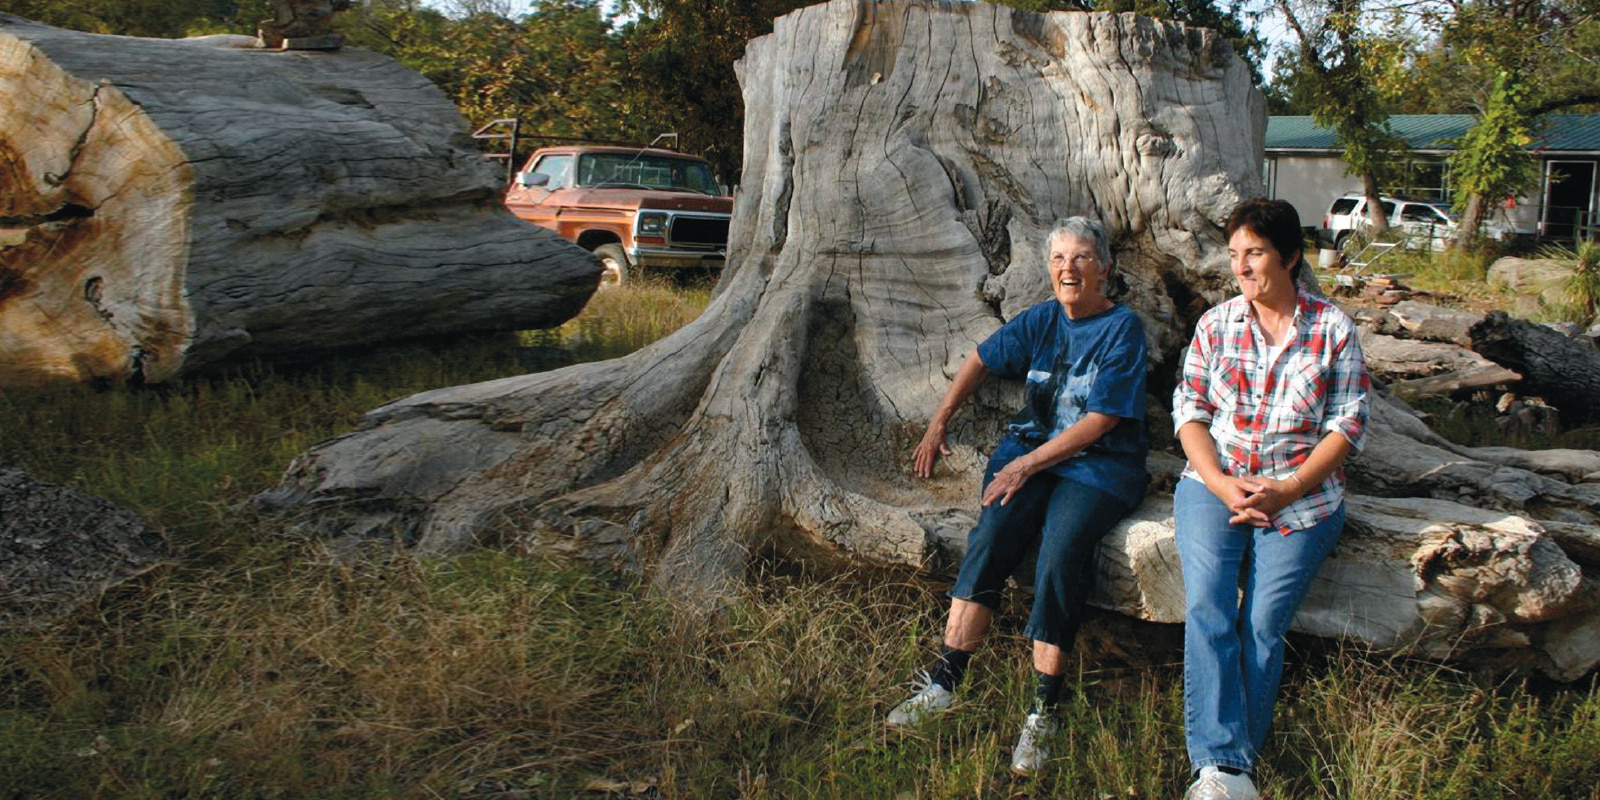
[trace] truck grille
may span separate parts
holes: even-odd
[[[669,241],[676,244],[703,244],[724,247],[727,243],[729,223],[728,218],[712,218],[677,216],[672,221],[669,234]]]

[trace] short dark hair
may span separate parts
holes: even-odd
[[[1298,256],[1291,271],[1291,277],[1297,281],[1305,264],[1304,249],[1304,236],[1297,211],[1288,201],[1259,198],[1242,202],[1232,210],[1227,221],[1226,233],[1229,238],[1240,228],[1247,228],[1254,234],[1270,242],[1281,258],[1286,261],[1292,256]]]

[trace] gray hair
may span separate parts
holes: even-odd
[[[1102,292],[1107,299],[1116,299],[1127,291],[1126,283],[1115,270],[1109,246],[1109,235],[1103,225],[1097,221],[1083,216],[1074,216],[1056,221],[1047,241],[1048,245],[1052,245],[1060,238],[1071,237],[1079,240],[1091,242],[1106,279]]]
[[[1052,245],[1060,238],[1070,237],[1091,242],[1095,249],[1097,258],[1108,276],[1113,265],[1109,245],[1109,236],[1104,227],[1097,221],[1081,216],[1073,216],[1056,222],[1047,241]]]

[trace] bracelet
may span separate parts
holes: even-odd
[[[1303,481],[1299,477],[1297,472],[1290,474],[1289,478],[1295,482],[1298,489],[1303,490],[1304,486]]]

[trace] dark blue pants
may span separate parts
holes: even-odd
[[[1123,501],[1104,491],[1042,471],[1025,482],[1004,507],[996,503],[982,509],[977,526],[969,533],[967,549],[950,596],[997,609],[1006,580],[1036,547],[1038,552],[1032,611],[1024,633],[1032,639],[1070,650],[1081,620],[1085,602],[1092,586],[1096,546],[1108,531],[1131,510]],[[1021,452],[1002,445],[990,460],[983,483],[986,487],[995,474]]]

